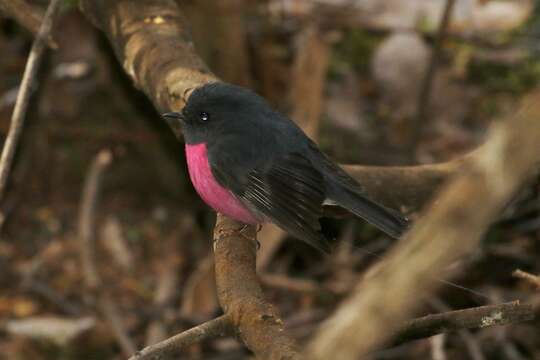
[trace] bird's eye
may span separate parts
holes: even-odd
[[[203,121],[208,121],[210,117],[208,113],[204,112],[201,112],[199,115],[200,120]]]

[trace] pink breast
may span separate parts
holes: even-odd
[[[208,161],[206,143],[192,145],[186,144],[185,148],[188,167],[191,180],[196,190],[202,199],[210,206],[217,211],[234,219],[249,224],[256,224],[262,222],[248,210],[231,192],[220,185],[215,179],[211,171],[210,166]]]

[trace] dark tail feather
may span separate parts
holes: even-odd
[[[398,239],[409,227],[409,220],[397,211],[387,208],[372,201],[366,198],[360,194],[352,190],[341,187],[337,188],[330,194],[329,199],[352,213],[375,226],[390,236]]]

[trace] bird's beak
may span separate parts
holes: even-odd
[[[167,122],[168,123],[182,121],[184,120],[183,114],[180,112],[167,112],[169,113],[164,113],[161,115]]]
[[[161,115],[162,117],[167,123],[171,128],[173,131],[177,136],[181,136],[181,126],[185,119],[182,113],[180,112],[169,112]]]

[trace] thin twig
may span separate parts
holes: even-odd
[[[519,301],[516,301],[507,303],[477,307],[441,313],[414,319],[407,322],[405,326],[399,330],[392,343],[393,346],[401,344],[410,341],[430,337],[438,334],[452,332],[464,329],[473,329],[504,325],[532,320],[534,317],[534,311],[532,306],[528,304],[520,304]]]
[[[98,202],[101,179],[104,172],[111,162],[112,158],[110,151],[103,150],[95,158],[90,168],[85,181],[79,214],[78,235],[80,246],[80,252],[84,282],[89,289],[97,295],[97,306],[113,331],[113,333],[126,356],[133,354],[136,350],[136,346],[129,337],[125,328],[122,323],[122,319],[116,306],[102,288],[102,283],[96,265],[96,261],[94,252],[95,236],[95,212]]]
[[[112,160],[112,155],[108,150],[103,150],[96,156],[91,165],[85,180],[79,212],[78,227],[78,232],[80,244],[80,251],[81,261],[84,278],[86,285],[92,289],[96,289],[102,285],[95,264],[94,246],[95,232],[95,214],[99,195],[102,176],[107,167],[109,166]]]
[[[412,127],[412,134],[409,146],[409,154],[411,162],[414,160],[414,154],[422,132],[422,128],[426,121],[428,111],[430,104],[433,82],[441,54],[442,46],[445,40],[452,13],[456,0],[446,0],[446,4],[444,10],[438,30],[431,56],[424,78],[423,78],[418,98],[417,109],[417,115]]]
[[[223,315],[192,328],[165,340],[136,352],[129,360],[142,360],[165,359],[172,359],[175,354],[191,345],[208,339],[230,335],[234,334],[234,328],[230,320],[230,316]]]
[[[469,354],[471,360],[485,360],[485,356],[482,352],[482,348],[475,337],[469,329],[461,329],[456,332],[464,342]],[[445,303],[437,297],[434,297],[427,300],[437,311],[444,312],[452,311],[452,309]]]
[[[162,309],[162,315],[150,322],[146,330],[145,342],[145,346],[150,346],[163,340],[168,337],[166,324],[167,314],[172,311],[174,315],[178,310],[172,306],[172,304],[179,287],[179,280],[182,267],[182,259],[178,256],[177,241],[177,236],[165,238],[162,247],[161,263],[160,270],[156,274],[157,282],[154,297],[154,306],[159,309]],[[185,231],[186,226],[192,225],[192,221],[183,221],[181,229]]]
[[[530,283],[536,287],[536,288],[540,289],[540,276],[536,275],[517,269],[512,274],[512,276],[526,281]]]
[[[21,136],[32,90],[32,86],[46,49],[46,45],[54,23],[59,12],[62,0],[52,0],[46,12],[42,23],[38,33],[33,43],[26,65],[11,120],[10,130],[5,141],[0,160],[0,201],[3,199],[17,145]]]

